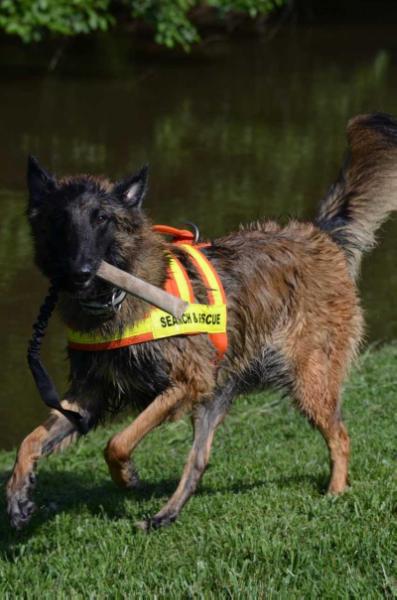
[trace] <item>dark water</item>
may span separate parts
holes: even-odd
[[[315,205],[338,170],[345,143],[344,129],[349,116],[378,109],[397,113],[397,35],[393,27],[323,27],[315,30],[301,29],[281,32],[270,41],[247,41],[211,44],[199,53],[185,59],[167,59],[131,49],[127,38],[80,42],[67,48],[54,72],[44,68],[55,57],[37,49],[22,50],[4,41],[0,46],[0,269],[0,317],[1,331],[0,360],[3,367],[0,389],[0,448],[10,448],[47,414],[35,391],[25,361],[26,343],[46,285],[32,264],[30,239],[24,215],[26,193],[24,175],[27,152],[35,154],[47,168],[60,174],[80,172],[104,173],[112,177],[126,175],[148,160],[151,166],[151,187],[146,208],[155,221],[178,225],[189,219],[199,224],[205,235],[215,236],[235,227],[241,221],[271,216],[310,218]],[[365,262],[362,282],[363,302],[367,310],[368,341],[386,341],[397,337],[395,301],[397,293],[397,220],[384,227],[381,246]],[[46,339],[44,357],[60,388],[64,387],[66,371],[63,327],[54,319]]]

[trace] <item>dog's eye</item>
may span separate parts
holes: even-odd
[[[109,219],[109,218],[107,214],[103,212],[99,212],[96,216],[96,219],[95,219],[98,224],[102,224],[108,221]]]

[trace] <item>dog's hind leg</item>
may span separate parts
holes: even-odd
[[[13,471],[6,490],[7,498],[8,513],[12,527],[19,529],[28,523],[35,509],[32,499],[32,493],[34,489],[36,477],[35,471],[39,459],[52,453],[63,450],[79,437],[79,433],[71,422],[64,416],[54,411],[45,422],[28,435],[23,441],[19,449]],[[62,405],[73,410],[79,409],[73,404],[63,400]]]
[[[195,491],[208,463],[215,430],[223,420],[231,403],[233,396],[230,390],[226,389],[210,401],[204,404],[198,405],[193,415],[194,437],[193,447],[190,452],[179,484],[175,492],[162,509],[155,516],[137,524],[140,529],[148,530],[168,525],[176,520],[182,508]]]
[[[340,396],[341,378],[337,376],[338,369],[333,366],[326,367],[328,362],[326,356],[319,356],[307,361],[304,369],[300,371],[297,378],[295,396],[299,408],[309,420],[322,434],[328,447],[330,457],[331,475],[328,488],[328,493],[337,494],[344,492],[348,482],[348,467],[350,443],[347,430],[341,419],[340,410]]]
[[[349,436],[346,427],[339,417],[335,417],[334,422],[321,431],[325,439],[329,449],[330,454],[331,472],[331,476],[328,488],[328,493],[333,494],[337,494],[341,493],[345,490],[348,483],[348,466],[350,446]]]

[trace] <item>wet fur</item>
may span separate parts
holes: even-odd
[[[323,200],[315,224],[292,221],[284,228],[273,222],[257,222],[216,240],[204,251],[219,273],[227,294],[229,351],[218,365],[215,350],[206,335],[176,337],[106,352],[69,351],[71,384],[64,404],[92,416],[95,423],[129,403],[142,411],[132,424],[111,439],[104,453],[113,479],[120,486],[134,487],[139,481],[130,456],[143,437],[160,423],[191,413],[195,438],[178,489],[158,514],[140,524],[145,530],[173,522],[197,485],[208,463],[213,434],[238,394],[273,386],[292,396],[300,410],[323,435],[330,453],[331,465],[330,493],[340,493],[346,488],[348,473],[349,438],[340,414],[341,387],[363,336],[363,319],[355,282],[362,252],[373,246],[374,232],[390,211],[395,210],[397,125],[388,115],[360,116],[350,122],[348,132],[351,154],[338,180]],[[129,296],[113,319],[103,320],[83,314],[78,301],[81,294],[70,287],[71,267],[68,261],[71,248],[66,233],[54,238],[54,227],[59,227],[60,198],[92,239],[78,251],[84,260],[98,263],[103,258],[160,287],[164,282],[170,246],[152,230],[140,207],[146,184],[144,175],[114,185],[105,180],[84,177],[56,180],[45,173],[38,183],[34,164],[29,213],[39,268],[51,279],[61,273],[60,284],[63,290],[59,307],[64,323],[81,330],[108,333],[142,318],[148,308],[145,303]],[[34,508],[31,498],[36,463],[41,456],[69,445],[78,435],[64,416],[55,414],[23,441],[7,491],[10,518],[14,527],[21,527],[29,520]],[[105,248],[87,214],[94,214],[100,205],[112,214],[112,233]],[[206,302],[206,289],[181,249],[175,252],[190,273],[197,301]],[[106,285],[95,280],[88,293],[106,293]],[[91,256],[88,247],[95,248],[103,248]]]

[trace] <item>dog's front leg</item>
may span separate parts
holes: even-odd
[[[193,447],[190,452],[179,484],[175,492],[165,505],[155,516],[137,524],[139,528],[146,530],[154,529],[168,525],[176,520],[182,508],[195,491],[208,463],[214,435],[217,427],[223,420],[233,399],[233,389],[227,387],[208,402],[197,406],[193,415],[194,437]]]
[[[185,401],[188,396],[188,387],[184,384],[178,384],[169,388],[154,400],[126,429],[112,437],[108,443],[104,453],[113,481],[121,487],[128,488],[132,488],[137,485],[138,479],[135,469],[130,459],[131,454],[140,442],[149,432],[162,423]]]
[[[75,427],[66,417],[54,411],[45,422],[28,435],[23,441],[18,451],[13,471],[6,490],[8,512],[11,524],[14,528],[19,529],[28,523],[35,509],[35,505],[32,500],[32,494],[35,484],[36,476],[35,472],[37,463],[41,457],[47,456],[56,451],[62,450],[72,443],[80,435]],[[73,410],[80,410],[77,406],[67,401],[62,401],[63,407]]]

